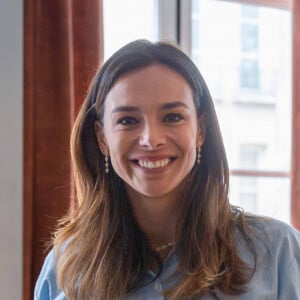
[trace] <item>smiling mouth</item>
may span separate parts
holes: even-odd
[[[163,167],[167,165],[176,158],[166,158],[164,159],[155,161],[141,160],[134,160],[135,163],[141,167],[148,169],[155,169]]]

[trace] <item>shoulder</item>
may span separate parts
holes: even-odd
[[[276,261],[278,272],[280,273],[285,272],[289,272],[296,267],[295,273],[298,274],[298,282],[300,287],[300,233],[296,229],[289,225],[283,222],[277,220],[271,219],[266,219],[262,224],[266,234],[271,258]]]
[[[34,295],[34,299],[37,300],[44,300],[65,299],[63,293],[58,289],[56,279],[56,266],[55,251],[52,249],[48,254],[45,260],[35,286]]]
[[[250,229],[254,234],[254,236],[259,236],[264,237],[266,243],[270,248],[270,250],[275,252],[288,250],[292,252],[296,255],[300,255],[300,232],[288,224],[278,220],[272,218],[262,217],[255,217],[251,216],[248,225]]]
[[[252,279],[251,285],[253,289],[269,293],[272,292],[274,297],[278,299],[298,299],[300,292],[300,233],[293,227],[281,221],[270,218],[250,217],[251,220],[248,225],[254,236],[253,241],[257,255],[257,261],[255,273]]]
[[[258,223],[259,224],[270,234],[277,234],[284,235],[286,234],[294,236],[297,240],[299,238],[300,234],[300,232],[298,231],[290,225],[282,221],[275,219],[267,217],[257,217]]]

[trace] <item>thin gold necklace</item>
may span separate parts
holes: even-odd
[[[162,245],[155,248],[155,251],[158,252],[164,251],[174,247],[174,244],[176,243],[172,242],[168,242],[168,243]]]

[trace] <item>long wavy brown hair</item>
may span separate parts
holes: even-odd
[[[225,151],[213,103],[208,89],[199,71],[189,57],[176,47],[164,42],[153,43],[143,40],[138,40],[126,45],[109,58],[96,75],[74,125],[71,138],[71,150],[76,190],[76,206],[60,223],[54,238],[54,247],[56,252],[58,284],[65,293],[68,299],[119,299],[144,286],[142,280],[153,260],[153,252],[149,246],[146,237],[140,230],[134,218],[122,179],[111,169],[109,175],[105,173],[104,157],[98,146],[95,131],[95,120],[102,122],[106,97],[111,88],[121,75],[155,64],[162,64],[177,72],[186,79],[192,89],[198,118],[204,119],[205,133],[201,164],[195,164],[186,180],[186,190],[180,216],[177,221],[176,244],[176,251],[179,260],[177,270],[181,275],[180,281],[166,292],[169,299],[180,299],[184,297],[198,297],[218,290],[226,294],[239,294],[244,292],[247,283],[255,270],[255,263],[251,268],[242,261],[238,254],[235,233],[239,231],[248,249],[253,255],[256,263],[256,254],[248,226],[248,220],[240,209],[230,205],[228,198],[229,172]]]

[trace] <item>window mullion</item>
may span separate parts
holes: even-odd
[[[192,27],[192,0],[179,0],[180,5],[179,6],[180,10],[179,15],[180,17],[178,21],[180,22],[179,26],[180,30],[180,44],[181,48],[185,51],[186,54],[191,55],[192,51],[192,40],[191,42],[192,35],[192,31],[191,33]]]
[[[161,40],[168,41],[173,43],[177,43],[177,1],[175,0],[157,0],[158,14],[158,34],[159,40]]]

